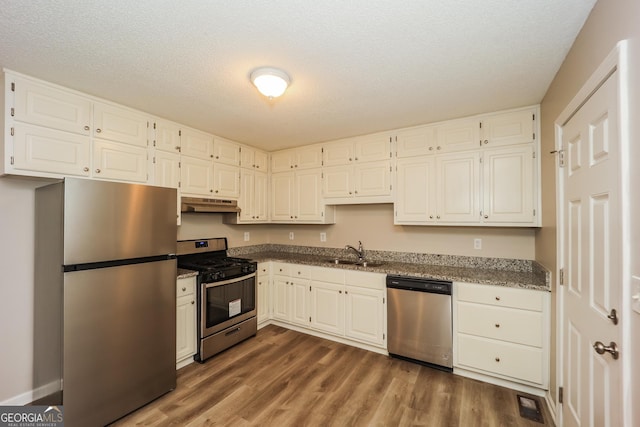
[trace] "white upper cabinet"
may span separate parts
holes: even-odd
[[[435,153],[436,147],[435,126],[423,126],[419,127],[401,130],[396,137],[397,143],[397,158],[409,158],[417,156],[421,156]]]
[[[422,156],[420,157],[398,159],[396,176],[397,182],[397,190],[395,206],[395,224],[414,224],[434,222],[436,214],[436,198],[435,193],[436,183],[435,156]]]
[[[147,171],[147,152],[146,148],[99,139],[94,139],[93,144],[93,166],[92,177],[102,179],[144,183],[148,180]]]
[[[214,140],[213,150],[214,158],[213,156],[214,162],[219,163],[225,164],[233,166],[240,166],[240,145],[234,142],[220,138],[216,137]]]
[[[180,158],[179,154],[161,151],[156,151],[153,156],[153,171],[154,177],[153,181],[154,185],[163,187],[174,188],[179,188],[180,184]]]
[[[476,118],[467,119],[453,120],[437,125],[435,130],[436,134],[436,140],[435,153],[470,150],[478,148],[480,137],[480,121]]]
[[[158,150],[174,153],[179,153],[181,150],[180,124],[169,121],[160,119],[156,119],[153,124],[153,146]]]
[[[321,169],[311,169],[299,171],[271,174],[271,222],[302,223],[334,223],[333,207],[325,206],[322,200]]]
[[[505,112],[489,115],[482,119],[482,145],[489,148],[497,146],[528,143],[533,142],[536,137],[535,123],[536,113],[536,108],[527,108],[509,112]]]
[[[388,160],[391,156],[391,139],[387,133],[376,134],[339,140],[323,144],[322,151],[324,166],[333,166],[353,164],[357,162],[367,162],[383,160]]]
[[[208,134],[191,128],[181,127],[181,154],[183,155],[211,161],[213,158],[213,135]]]
[[[214,176],[213,183],[213,196],[218,197],[237,199],[240,194],[240,168],[224,164],[219,164],[215,163],[213,167]]]
[[[13,116],[14,120],[63,131],[84,135],[90,135],[91,117],[91,101],[74,93],[38,83],[25,79],[8,75],[8,85],[13,87],[14,93]],[[12,89],[8,89],[9,94]]]
[[[279,151],[271,154],[271,173],[284,172],[299,169],[304,169],[317,168],[322,166],[322,148],[319,144],[303,147]]]
[[[182,156],[181,161],[180,173],[181,189],[183,195],[213,197],[213,164],[211,161],[200,159],[194,157]]]
[[[265,152],[242,144],[241,148],[240,165],[242,168],[253,169],[263,172],[268,172],[268,154]]]
[[[94,137],[143,147],[147,147],[148,143],[148,129],[150,118],[142,113],[122,107],[109,104],[96,102],[94,106],[93,114],[94,118],[94,126],[93,133]]]
[[[478,223],[480,215],[480,154],[476,152],[469,152],[465,153],[456,153],[443,155],[436,158],[437,185],[436,186],[437,205],[436,220],[444,222],[455,222]]]

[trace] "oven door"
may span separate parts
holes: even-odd
[[[218,282],[201,284],[201,320],[201,339],[211,335],[252,317],[256,316],[256,273]]]

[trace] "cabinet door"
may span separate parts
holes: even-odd
[[[275,319],[289,322],[291,319],[290,297],[291,293],[291,285],[289,277],[276,275],[273,278],[273,318]]]
[[[295,159],[294,168],[301,169],[318,168],[322,166],[322,147],[318,145],[313,146],[305,147],[295,149]]]
[[[210,161],[213,159],[213,136],[197,130],[183,127],[180,132],[181,136],[180,142],[181,148],[181,153],[184,155]]]
[[[116,106],[96,102],[94,105],[93,117],[94,115],[94,137],[143,147],[147,147],[149,119],[149,117],[136,111]]]
[[[345,334],[347,337],[371,343],[377,345],[384,345],[385,339],[385,320],[384,291],[355,287],[346,285],[346,313]]]
[[[355,157],[353,139],[344,139],[327,143],[322,147],[323,165],[325,166],[330,166],[347,165],[352,163]]]
[[[292,296],[291,315],[291,321],[302,326],[309,326],[310,319],[309,318],[309,303],[310,297],[309,280],[299,279],[291,279],[291,292]]]
[[[313,281],[311,285],[311,327],[332,334],[344,336],[344,285]]]
[[[93,177],[102,179],[117,180],[136,182],[147,182],[147,152],[146,148],[107,141],[99,139],[94,139],[93,144]]]
[[[241,148],[240,163],[241,167],[245,168],[258,170],[264,172],[268,172],[268,155],[265,151],[258,150],[248,146],[242,146]]]
[[[267,173],[260,172],[256,172],[255,175],[254,200],[254,208],[255,220],[264,221],[268,220],[269,195],[268,188],[268,177]]]
[[[435,220],[435,205],[436,201],[435,192],[435,180],[436,174],[434,157],[419,157],[415,158],[398,159],[397,163],[397,177],[395,211],[395,222],[400,224],[405,223],[423,223]]]
[[[268,172],[268,155],[266,152],[259,150],[255,150],[254,158],[255,164],[255,168],[259,171],[266,173]]]
[[[181,156],[181,188],[183,195],[197,195],[207,197],[211,197],[213,192],[213,165],[211,161],[185,156]]]
[[[484,178],[483,219],[484,223],[522,223],[535,224],[534,207],[535,200],[534,183],[534,166],[533,149],[531,145],[484,151]]]
[[[345,198],[352,197],[355,185],[353,182],[353,170],[352,166],[334,166],[323,168],[322,176],[323,188],[323,196],[326,198],[336,198],[334,197]]]
[[[366,162],[388,160],[391,158],[391,140],[388,134],[384,133],[382,134],[375,134],[356,138],[355,142],[354,159],[357,162]]]
[[[257,276],[257,317],[258,323],[264,322],[269,319],[270,311],[269,309],[270,305],[270,301],[269,294],[270,296],[269,275],[267,274],[260,274],[260,272]]]
[[[433,126],[426,127],[414,128],[402,131],[397,136],[397,158],[410,158],[423,155],[434,154],[436,146],[435,127]]]
[[[482,120],[482,138],[483,146],[490,147],[533,142],[535,139],[535,109],[527,109],[525,110],[503,113],[492,115]]]
[[[87,99],[70,92],[25,80],[7,75],[8,79],[15,83],[14,112],[14,120],[82,135],[89,135],[91,122],[91,102]]]
[[[391,165],[389,160],[375,162],[359,163],[354,166],[355,184],[355,190],[354,192],[356,197],[387,196],[391,194]]]
[[[294,202],[294,190],[295,176],[293,172],[289,172],[287,173],[283,173],[273,174],[271,178],[272,187],[271,196],[271,221],[285,221],[289,222],[293,220]]]
[[[239,216],[241,221],[251,221],[255,220],[255,204],[256,200],[255,187],[255,172],[251,170],[242,169],[240,173],[240,196],[238,204],[241,210]]]
[[[295,150],[283,150],[271,154],[271,172],[274,173],[291,171],[294,167],[295,159]]]
[[[213,167],[214,176],[213,185],[214,190],[213,194],[217,197],[231,198],[236,199],[239,197],[240,189],[240,168],[236,166],[232,166],[216,163]]]
[[[240,166],[240,147],[237,143],[219,138],[214,139],[214,161],[217,163],[221,163],[234,166]]]
[[[450,121],[436,126],[436,140],[437,142],[435,152],[448,152],[475,149],[479,148],[480,136],[480,121],[477,119],[464,119],[460,120]]]
[[[323,207],[321,203],[321,170],[317,169],[301,171],[296,172],[295,197],[295,203],[294,216],[297,221],[321,221],[322,217]]]
[[[13,140],[14,160],[13,168],[21,170],[35,171],[59,174],[63,175],[90,176],[90,140],[87,136],[19,123],[15,123]]]
[[[160,151],[156,151],[153,158],[154,176],[154,184],[158,186],[173,188],[179,188],[180,180],[180,158],[179,154]]]
[[[437,215],[436,220],[444,222],[479,222],[480,218],[479,198],[480,158],[478,152],[471,152],[438,156],[436,160],[437,174]]]
[[[157,119],[154,123],[154,147],[158,150],[174,153],[179,153],[181,149],[180,146],[180,128],[179,124],[165,120]]]
[[[181,361],[193,355],[196,351],[196,336],[195,295],[188,295],[177,298],[176,315],[176,360]]]

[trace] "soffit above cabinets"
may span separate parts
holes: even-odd
[[[394,2],[386,0],[358,0],[350,2],[255,2],[187,0],[176,2],[86,0],[82,2],[52,1],[5,2],[0,9],[0,66],[65,86],[269,151],[539,103],[596,0],[524,0],[516,2],[497,0],[464,1]],[[283,96],[271,101],[259,94],[249,80],[250,71],[261,66],[278,66],[291,74],[292,84]]]

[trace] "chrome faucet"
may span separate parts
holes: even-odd
[[[355,251],[358,257],[358,262],[364,262],[365,254],[365,252],[361,241],[359,241],[359,245],[358,249],[350,245],[346,245],[345,248],[347,250],[351,250]]]

